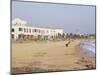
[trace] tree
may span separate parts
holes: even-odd
[[[62,36],[59,32],[58,35],[59,40]]]

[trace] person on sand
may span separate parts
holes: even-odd
[[[70,42],[69,40],[67,44],[65,44],[66,46],[67,48],[68,46],[70,43]]]

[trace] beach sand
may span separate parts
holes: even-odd
[[[88,59],[90,58],[85,57],[85,54],[81,52],[83,51],[81,50],[79,45],[80,45],[81,40],[75,40],[71,41],[68,47],[67,48],[65,44],[70,40],[66,41],[68,40],[64,41],[49,41],[35,42],[19,43],[12,43],[12,73],[29,73],[34,72],[32,73],[38,72],[42,72],[55,71],[76,70],[91,69],[95,68],[95,62],[96,61],[92,60],[93,61],[91,64],[91,60]]]

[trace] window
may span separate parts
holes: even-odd
[[[12,34],[12,38],[14,38],[14,34]]]
[[[41,30],[39,30],[39,32],[40,34]]]
[[[31,34],[31,30],[30,28],[30,32]]]
[[[26,32],[26,29],[24,27],[24,32]]]
[[[22,28],[19,28],[19,31],[22,31]]]
[[[12,32],[14,32],[14,28],[12,28]]]
[[[34,33],[34,29],[32,29],[33,34]]]
[[[37,32],[36,28],[34,31]]]
[[[28,33],[28,28],[27,31]]]

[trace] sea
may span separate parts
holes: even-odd
[[[91,58],[95,58],[96,56],[96,52],[95,48],[96,50],[95,41],[83,41],[85,42],[81,42],[80,46],[83,51],[87,56]]]

